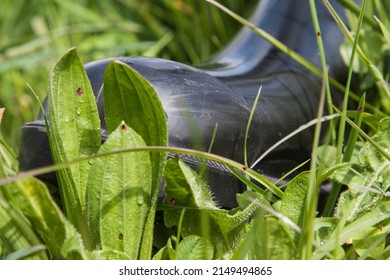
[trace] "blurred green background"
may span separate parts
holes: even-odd
[[[195,65],[209,57],[224,46],[236,33],[240,27],[236,22],[203,0],[105,0],[101,1],[83,0],[78,1],[58,0],[1,0],[0,17],[0,108],[5,107],[6,111],[0,127],[2,142],[7,143],[17,154],[21,127],[25,122],[34,120],[39,110],[39,105],[32,95],[28,85],[32,87],[42,100],[45,98],[48,84],[48,76],[57,59],[69,48],[76,46],[81,59],[85,63],[94,60],[114,56],[136,56],[140,55],[165,58]],[[220,0],[219,2],[241,15],[248,17],[258,0]]]

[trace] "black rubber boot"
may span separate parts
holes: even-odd
[[[106,138],[102,97],[101,93],[104,71],[110,61],[119,59],[135,69],[148,80],[155,89],[161,99],[168,118],[169,138],[169,145],[207,150],[217,123],[218,128],[212,152],[243,163],[245,132],[251,108],[260,86],[262,86],[261,97],[252,121],[248,141],[248,159],[251,164],[268,148],[283,137],[316,117],[321,86],[321,78],[314,75],[263,39],[247,28],[243,28],[230,45],[207,63],[198,68],[167,60],[141,57],[129,57],[111,58],[92,62],[84,65],[96,96],[102,123],[102,137]],[[316,65],[320,67],[320,59],[308,1],[304,0],[261,0],[250,21],[259,26]],[[277,178],[310,157],[312,138],[312,130],[306,130],[279,147],[255,167],[259,172],[271,178]],[[47,136],[43,121],[39,119],[23,126],[20,153],[20,169],[25,170],[51,164],[52,163]],[[322,3],[317,3],[318,14],[331,76],[338,78],[344,75],[345,69],[339,54],[339,47],[343,39],[342,35],[328,12]],[[236,193],[244,191],[245,187],[222,166],[215,163],[209,163],[207,169],[208,183],[219,205],[230,208],[236,205]],[[190,157],[182,157],[186,162],[195,167],[199,165],[198,159]],[[45,174],[43,180],[55,183],[55,175]],[[339,12],[341,7],[332,2]],[[200,146],[196,139],[200,139]]]

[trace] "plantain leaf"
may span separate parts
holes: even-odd
[[[117,251],[125,254],[131,259],[137,259],[139,256],[139,251],[146,219],[150,206],[151,200],[152,168],[149,152],[138,152],[136,153],[120,153],[105,157],[100,157],[93,161],[90,174],[87,190],[87,214],[93,242],[96,249]],[[105,143],[101,147],[98,153],[103,153],[114,150],[140,146],[145,146],[143,139],[132,129],[122,122],[116,130],[110,135]]]
[[[101,143],[100,128],[100,122],[93,92],[83,66],[80,61],[74,48],[67,52],[59,59],[51,73],[50,78],[48,101],[49,138],[50,146],[54,162],[56,163],[73,160],[96,153]],[[71,165],[57,172],[62,198],[66,213],[70,221],[84,234],[85,229],[84,212],[86,186],[88,178],[88,172],[90,165],[85,160]]]
[[[166,146],[168,142],[166,116],[160,100],[157,94],[151,85],[135,70],[127,65],[119,61],[109,63],[104,76],[104,97],[105,119],[108,131],[111,132],[116,129],[122,120],[137,132],[144,140],[148,146]],[[151,155],[153,166],[153,183],[159,185],[159,180],[161,176],[164,154],[162,153],[153,153]]]
[[[104,97],[105,119],[107,127],[110,132],[114,130],[123,120],[139,134],[148,146],[166,146],[168,142],[168,133],[166,116],[160,100],[157,94],[153,88],[140,74],[130,67],[122,62],[112,62],[107,66],[104,78]],[[158,193],[161,184],[162,172],[166,158],[166,154],[159,152],[151,152],[152,172],[152,195],[149,214],[147,220],[144,232],[140,257],[142,259],[150,259],[152,253],[154,224]]]
[[[245,235],[247,231],[247,223],[253,213],[257,207],[256,201],[251,202],[244,210],[237,209],[233,214],[226,210],[220,209],[216,206],[207,187],[200,177],[181,160],[175,158],[167,161],[164,174],[166,185],[165,189],[166,195],[164,204],[174,206],[164,211],[164,220],[167,227],[178,226],[179,221],[182,209],[186,207],[185,216],[182,222],[181,232],[184,237],[192,235],[197,235],[205,238],[211,241],[215,249],[214,258],[224,258],[229,257]]]

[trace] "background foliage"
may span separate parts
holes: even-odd
[[[44,98],[47,93],[48,74],[58,58],[69,48],[76,46],[83,62],[114,56],[134,56],[141,55],[164,58],[192,64],[200,63],[227,43],[239,28],[239,24],[230,17],[204,1],[194,0],[131,0],[97,1],[85,0],[81,1],[41,0],[2,0],[0,12],[0,107],[7,108],[0,131],[3,138],[12,145],[13,150],[17,150],[19,141],[19,128],[22,124],[35,118],[38,112],[38,105],[33,98],[27,84],[31,85],[40,97]],[[243,16],[248,16],[256,0],[242,1],[224,0],[220,2]]]

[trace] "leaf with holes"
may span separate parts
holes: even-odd
[[[120,61],[116,61],[108,64],[104,77],[104,97],[105,119],[108,131],[111,132],[116,129],[122,120],[136,131],[144,140],[147,146],[166,146],[168,142],[167,129],[167,122],[165,113],[160,100],[153,87],[134,69]],[[151,154],[153,166],[153,176],[154,183],[158,183],[161,176],[164,154],[158,152]]]
[[[55,163],[74,160],[91,155],[97,152],[101,144],[100,127],[100,122],[94,95],[89,81],[84,68],[79,59],[76,50],[73,48],[64,54],[56,64],[51,73],[49,81],[48,108],[49,112],[48,116],[49,126],[48,136],[52,155]],[[84,234],[86,230],[84,216],[85,194],[88,177],[88,171],[90,167],[87,161],[82,161],[68,166],[58,171],[57,174],[59,181],[62,198],[67,216],[72,223]]]

